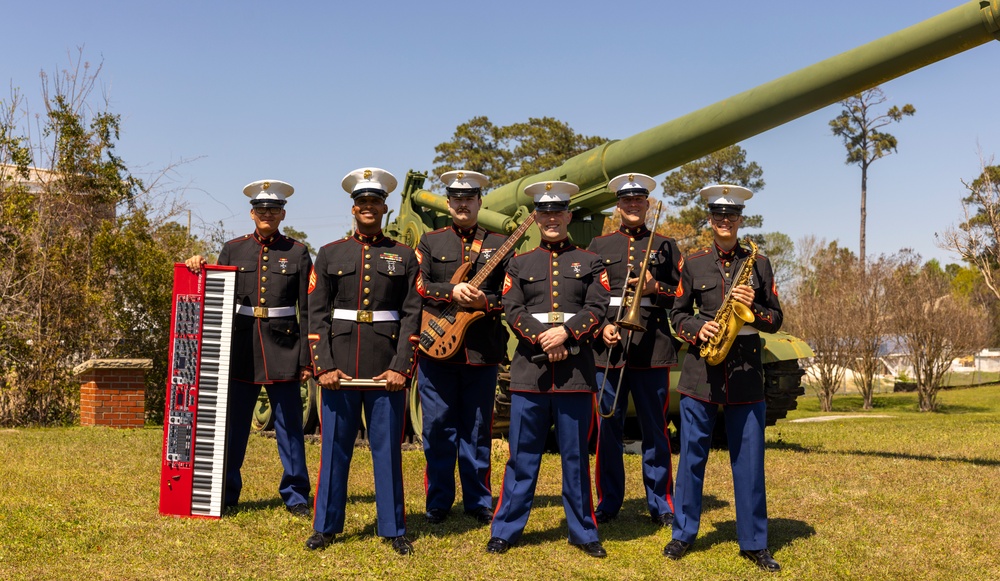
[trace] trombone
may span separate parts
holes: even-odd
[[[616,320],[614,324],[620,329],[626,329],[627,333],[620,340],[622,347],[621,361],[627,363],[627,359],[633,331],[645,332],[645,327],[641,321],[641,305],[646,276],[652,251],[652,247],[662,207],[662,201],[658,201],[656,210],[644,258],[634,288],[630,288],[627,275],[623,285],[621,301]],[[611,357],[615,347],[611,347],[608,353],[608,361],[604,369],[603,380],[597,395],[597,412],[600,417],[610,419],[615,413],[621,391],[621,386],[626,370],[625,366],[622,367],[611,408],[606,414],[601,408],[604,393],[607,383],[607,374],[611,366]]]

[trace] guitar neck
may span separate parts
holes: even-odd
[[[493,254],[487,262],[468,283],[470,285],[477,289],[508,254],[534,221],[534,212],[532,212],[525,221],[521,223],[518,227]]]

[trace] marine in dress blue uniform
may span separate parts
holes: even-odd
[[[483,311],[485,315],[469,325],[462,344],[455,355],[445,360],[434,359],[421,352],[418,357],[418,383],[423,419],[422,435],[425,460],[426,519],[433,524],[444,522],[456,497],[455,470],[457,462],[465,513],[485,524],[492,520],[491,465],[492,423],[498,364],[505,358],[508,334],[501,321],[502,307],[500,295],[507,259],[503,259],[477,289],[464,281],[452,285],[453,274],[464,264],[472,262],[466,281],[470,279],[494,256],[494,252],[507,240],[503,235],[488,232],[477,224],[483,188],[488,184],[487,176],[474,171],[456,170],[442,174],[453,225],[423,235],[418,245],[417,256],[420,267],[416,285],[426,307],[437,313],[455,302],[463,308]]]
[[[237,506],[242,488],[241,467],[245,457],[253,413],[262,386],[266,391],[275,421],[275,432],[283,473],[279,486],[279,493],[288,510],[297,516],[308,517],[310,484],[305,455],[300,384],[311,376],[307,342],[302,335],[305,328],[308,279],[312,263],[305,245],[281,234],[277,229],[285,216],[284,205],[295,190],[287,183],[276,180],[259,180],[247,185],[243,191],[252,205],[250,215],[255,224],[255,231],[225,243],[219,255],[218,264],[236,266],[236,308],[232,337],[224,505]],[[185,263],[193,270],[198,270],[205,261],[201,256],[194,256]]]
[[[680,559],[697,537],[701,515],[704,474],[712,434],[720,404],[723,408],[734,486],[737,531],[740,553],[765,571],[779,571],[780,567],[767,550],[767,514],[764,469],[764,446],[765,408],[761,344],[758,331],[777,332],[782,324],[782,314],[771,266],[767,258],[757,254],[749,285],[733,285],[740,268],[749,258],[750,251],[739,244],[737,236],[745,201],[753,195],[747,188],[730,185],[714,185],[702,189],[701,194],[708,204],[715,243],[713,247],[691,254],[685,261],[671,317],[679,336],[691,345],[685,358],[677,391],[681,394],[680,457],[677,474],[675,497],[676,516],[671,540],[664,549],[665,557]],[[721,329],[713,319],[731,290],[732,299],[749,307],[754,319],[744,325],[724,360],[713,367],[700,357],[700,347]]]
[[[623,504],[625,492],[625,473],[623,461],[623,428],[630,393],[641,430],[642,472],[648,513],[655,524],[668,527],[673,519],[673,485],[667,414],[669,402],[669,369],[677,363],[675,343],[670,331],[669,316],[680,275],[681,253],[674,239],[653,233],[646,227],[645,220],[649,206],[648,195],[657,184],[651,176],[634,173],[617,176],[609,181],[609,189],[616,192],[622,223],[618,231],[594,239],[588,249],[602,257],[611,285],[611,302],[607,317],[602,326],[602,337],[594,342],[599,392],[598,438],[595,462],[595,481],[598,497],[596,517],[600,524],[615,519]],[[621,304],[626,281],[634,290],[651,235],[653,239],[642,294],[640,323],[646,331],[619,329],[614,322],[629,309]],[[615,394],[620,381],[621,393]]]
[[[505,320],[519,339],[511,365],[510,457],[505,467],[502,490],[494,516],[487,552],[503,553],[519,540],[529,517],[542,456],[550,428],[554,423],[562,464],[562,496],[569,532],[568,542],[593,557],[606,557],[595,523],[589,469],[588,439],[593,423],[593,395],[597,388],[591,343],[599,333],[607,310],[610,289],[605,269],[599,256],[571,244],[566,233],[572,216],[567,207],[571,196],[579,190],[573,183],[555,181],[528,185],[524,193],[534,196],[536,220],[543,241],[537,249],[510,259],[503,289]]]
[[[414,365],[414,343],[409,340],[418,332],[421,301],[415,287],[418,265],[413,249],[384,237],[380,224],[388,209],[384,200],[397,184],[391,173],[378,168],[362,168],[349,173],[341,183],[354,200],[352,211],[358,225],[353,235],[323,246],[318,253],[309,287],[310,341],[315,376],[322,389],[322,455],[315,502],[314,533],[306,542],[307,549],[324,549],[344,527],[349,469],[363,412],[373,460],[378,535],[390,543],[397,554],[411,554],[414,548],[406,535],[401,454],[404,420],[405,395]]]

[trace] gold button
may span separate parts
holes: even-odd
[[[553,309],[557,309],[559,308],[559,304],[557,303],[553,303],[552,307]]]
[[[463,258],[465,262],[469,261],[469,256],[464,256]]]
[[[558,297],[559,294],[558,291],[553,291],[552,294],[553,297]]]
[[[559,281],[555,280],[557,281],[553,281],[552,284],[553,286],[557,286],[559,285]]]
[[[267,265],[264,265],[261,267],[263,271],[267,271],[268,269]]]
[[[364,264],[364,268],[367,270],[368,269],[370,269],[370,264]]]
[[[260,303],[262,304],[266,304],[266,299],[262,297],[261,299],[260,297]]]
[[[365,281],[370,281],[370,277],[369,275],[365,275],[364,278]]]
[[[630,254],[629,258],[629,262],[634,261],[634,256],[631,256]]]
[[[240,267],[241,272],[242,271],[245,271],[245,267]]]
[[[630,252],[635,250],[636,249],[632,246],[630,246],[629,249]],[[635,240],[633,239],[632,239],[633,241]]]
[[[261,282],[265,282],[267,281],[267,277],[266,276],[262,276],[261,278]]]
[[[725,262],[725,267],[729,267],[731,263],[728,261]]]
[[[528,277],[530,278],[527,280],[532,281],[535,279],[533,277]]]
[[[314,357],[315,360],[318,360],[319,358],[318,354],[317,356],[316,354]]]
[[[267,256],[263,256],[262,259],[264,261],[268,261],[269,259],[269,257]]]
[[[281,273],[284,274],[286,273],[286,269],[282,269]]]
[[[396,334],[391,334],[391,339],[396,339]]]
[[[261,293],[266,293],[266,287],[261,287],[260,290]]]
[[[558,253],[554,252],[553,251],[552,256],[553,259],[558,257]]]
[[[557,261],[553,261],[552,264],[553,267],[558,267],[558,265],[559,265]]]
[[[368,251],[370,248],[370,246],[366,244],[363,246],[363,250]]]
[[[370,289],[368,288],[364,288],[363,291],[365,294],[369,294],[370,293]]]
[[[557,270],[552,272],[553,276],[557,276],[559,275],[559,271]]]
[[[265,246],[262,251],[266,253],[269,252],[269,248]]]
[[[367,306],[369,303],[370,302],[369,299],[364,299],[363,302],[363,304]]]
[[[446,256],[441,256],[441,260],[446,260]]]
[[[371,259],[371,255],[370,254],[366,254],[365,257],[365,259]]]
[[[465,248],[466,251],[469,251],[471,247],[468,245],[466,245]]]

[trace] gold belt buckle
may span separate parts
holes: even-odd
[[[548,315],[548,323],[564,323],[564,312],[549,312]]]
[[[254,318],[268,318],[268,307],[258,307],[254,306],[253,308]]]
[[[357,322],[369,323],[373,323],[373,311],[357,311]]]

